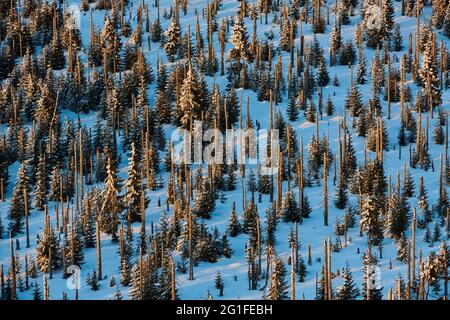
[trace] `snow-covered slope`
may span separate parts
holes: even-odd
[[[229,238],[233,253],[231,258],[221,257],[217,263],[200,262],[194,269],[195,280],[190,281],[187,274],[177,273],[176,278],[180,299],[205,299],[210,291],[214,299],[262,299],[264,292],[260,290],[248,290],[248,268],[245,251],[248,235],[241,235]],[[306,261],[309,245],[311,246],[312,264],[307,266],[307,274],[304,282],[296,282],[296,298],[314,299],[316,295],[316,277],[320,276],[323,263],[323,241],[329,237],[335,241],[334,223],[337,218],[341,223],[346,210],[336,209],[333,203],[336,187],[333,181],[334,163],[328,180],[329,214],[329,226],[323,226],[323,183],[304,188],[312,207],[311,217],[303,221],[299,228],[300,253]],[[111,241],[111,237],[102,233],[102,259],[104,280],[100,282],[100,290],[92,292],[85,282],[87,274],[96,268],[96,248],[84,249],[85,261],[81,269],[81,286],[78,299],[111,299],[116,289],[108,286],[112,275],[119,283],[119,246]],[[333,154],[338,155],[338,127],[344,113],[344,102],[350,86],[351,69],[345,66],[334,66],[327,69],[332,79],[336,74],[340,84],[337,88],[331,83],[323,88],[323,97],[331,96],[336,112],[331,117],[324,114],[320,121],[320,136],[328,136]],[[403,164],[409,164],[409,147],[403,147],[400,160],[397,139],[400,123],[400,102],[391,104],[391,119],[386,118],[387,102],[380,98],[383,107],[384,117],[390,142],[388,151],[384,151],[384,166],[386,176],[391,176],[393,187],[397,182],[398,171],[403,184]],[[356,284],[361,288],[363,272],[362,255],[367,249],[367,235],[359,236],[358,217],[356,226],[348,230],[348,243],[340,251],[331,253],[331,266],[333,273],[349,264]],[[399,274],[406,278],[408,265],[396,260],[397,245],[391,238],[384,238],[382,256],[379,263],[384,298],[390,289],[397,287],[396,279]],[[417,193],[420,175],[424,180],[424,185],[428,192],[430,204],[435,204],[439,196],[439,158],[445,151],[445,146],[431,143],[429,151],[435,170],[408,169],[413,175]],[[218,200],[211,218],[206,221],[208,228],[217,227],[221,233],[226,230],[233,201],[240,218],[243,212],[241,182],[237,181],[236,190],[225,192],[226,201]],[[41,235],[45,225],[43,212],[32,209],[30,215],[31,248],[25,248],[25,233],[16,237],[20,243],[20,250],[15,251],[22,259],[27,254],[36,255],[36,235]],[[258,101],[256,92],[249,90],[238,89],[238,96],[242,94],[244,101],[248,96],[251,119],[259,122],[262,128],[269,128],[269,101]],[[206,22],[201,13],[206,4],[204,0],[190,0],[186,15],[180,14],[181,31],[185,33],[189,24],[194,31],[197,11],[204,39],[206,39]],[[51,299],[61,299],[64,291],[70,300],[75,298],[73,278],[63,279],[61,271],[55,271],[51,280],[47,277]],[[166,192],[165,187],[156,191],[147,191],[146,195],[150,202],[146,214],[146,222],[149,235],[152,222],[157,227],[163,208],[157,206],[158,198],[165,204]],[[401,16],[401,2],[395,2],[396,21],[400,24],[405,50],[391,53],[399,58],[406,52],[408,35],[416,30],[416,17]],[[276,233],[277,240],[276,249],[278,256],[287,259],[290,255],[289,234],[294,225],[280,221]],[[308,143],[316,130],[316,125],[306,121],[302,111],[299,120],[292,123],[298,137],[303,139],[306,157]],[[164,49],[152,42],[150,50],[144,41],[144,55],[155,71],[158,58],[169,66]],[[262,19],[257,21],[258,39],[264,39],[267,32],[272,30],[274,34],[273,43],[276,49],[279,45],[279,27],[271,22],[275,16],[271,12],[268,25]],[[11,183],[7,192],[6,201],[0,203],[0,212],[4,225],[8,222],[7,214],[19,164],[15,162],[9,169]],[[439,242],[431,245],[422,241],[425,229],[416,229],[416,243],[417,261],[420,251],[425,260],[429,252],[439,250]],[[364,164],[364,138],[358,137],[351,125],[352,119],[347,114],[347,126],[351,132],[358,163]],[[85,52],[81,57],[85,64],[90,35],[89,13],[81,13],[81,33]],[[352,23],[342,26],[343,40],[354,40],[357,23],[361,23],[359,11],[355,9],[355,15],[350,17]],[[217,22],[223,18],[235,16],[239,1],[224,0],[217,16]],[[330,13],[330,20],[325,33],[315,35],[325,52],[325,58],[329,57],[329,39],[334,20],[334,14]],[[9,239],[2,239],[0,243],[0,262],[8,272],[10,262],[9,253]],[[107,11],[95,9],[95,5],[91,3],[94,28],[101,29]],[[218,72],[215,77],[205,77],[211,89],[215,83],[224,91],[228,80]],[[268,195],[262,195],[262,202],[257,204],[262,223],[265,231],[265,210],[271,206]],[[366,84],[358,86],[364,105],[371,96],[371,82],[368,74]],[[214,280],[218,271],[222,274],[225,283],[224,294],[221,298],[214,286]],[[141,0],[132,0],[128,9],[132,18],[132,26],[136,26],[136,14]],[[92,112],[80,115],[83,124],[93,128],[96,115]],[[310,24],[303,23],[303,31],[306,45],[314,39]],[[442,109],[448,111],[450,107],[450,91],[443,89],[442,94]],[[283,63],[283,74],[287,76],[290,53],[280,51]],[[372,59],[377,51],[365,46],[365,52],[369,73]],[[289,100],[286,95],[276,108],[286,115]],[[123,154],[119,176],[126,178],[127,155]],[[437,119],[435,111],[435,118],[430,118],[428,113],[422,115],[423,125],[428,116],[430,133]],[[418,88],[408,73],[406,84],[411,87],[413,98]],[[155,83],[149,86],[149,104],[153,105],[155,98]],[[149,2],[150,21],[157,18],[153,0]],[[160,0],[161,13],[174,4],[169,0]],[[54,203],[50,202],[48,206],[52,225],[55,225]],[[20,299],[32,299],[32,290],[17,293]],[[443,41],[448,47],[450,39],[437,32],[437,42]],[[431,15],[431,7],[425,7],[422,15],[427,22]],[[349,203],[357,208],[358,197],[350,193]],[[64,109],[62,115],[76,120],[77,115]],[[164,31],[169,26],[170,20],[161,17],[161,21]],[[216,32],[213,37],[216,54],[220,51]],[[127,298],[129,288],[118,285],[122,295]],[[341,276],[332,279],[334,288],[342,283]],[[252,20],[245,17],[245,22],[251,36]],[[417,198],[413,197],[408,199],[411,207],[417,207]],[[133,224],[134,233],[139,234],[140,223]],[[43,276],[40,272],[36,280],[42,288]],[[170,137],[173,126],[166,126],[166,136]],[[78,0],[68,0],[66,5],[79,4]],[[227,41],[225,52],[229,51],[233,45]],[[367,157],[375,158],[375,154],[367,150]],[[174,260],[179,261],[179,253],[174,251]],[[172,205],[166,216],[171,217],[173,210]],[[330,12],[335,1],[329,0]],[[169,175],[163,172],[162,177],[167,181]],[[287,182],[283,181],[283,190],[287,190]],[[447,239],[444,226],[442,240]],[[298,188],[294,186],[293,191],[298,196]],[[266,266],[266,258],[264,254],[262,265]],[[299,45],[301,39],[297,38],[294,45]],[[264,285],[264,280],[260,280],[259,289]],[[398,68],[400,61],[390,66]],[[2,133],[6,132],[7,127],[1,126]],[[313,98],[317,106],[317,92]],[[411,230],[405,235],[411,239]],[[245,198],[250,199],[248,191]],[[378,256],[378,249],[373,253]]]

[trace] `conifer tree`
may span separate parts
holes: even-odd
[[[91,271],[93,272],[92,273],[88,273],[86,280],[86,283],[92,291],[98,291],[100,286],[98,282],[98,279],[97,274],[95,269]]]
[[[404,179],[403,190],[403,195],[407,197],[413,197],[414,195],[415,189],[415,185],[410,171],[406,171]]]
[[[70,265],[74,265],[81,266],[84,262],[83,244],[82,231],[78,216],[76,218],[72,218],[71,224],[69,228],[69,233],[64,242],[63,247],[64,257],[66,266]]]
[[[95,230],[96,218],[98,213],[98,209],[97,198],[99,194],[98,190],[94,189],[91,193],[86,195],[82,200],[81,217],[81,224],[84,247],[89,248],[94,248],[96,240]]]
[[[281,217],[282,217],[284,222],[301,222],[301,218],[296,198],[293,192],[289,190],[285,193],[283,201],[281,206],[280,213]]]
[[[252,193],[253,194],[258,191],[258,186],[256,180],[255,174],[253,170],[251,169],[248,175],[247,180],[247,185],[248,191]]]
[[[113,298],[111,299],[116,300],[118,300],[119,301],[123,299],[121,292],[118,286],[116,286],[116,290],[114,292]]]
[[[248,44],[248,35],[247,30],[245,24],[241,15],[237,15],[234,22],[233,31],[231,36],[230,41],[233,45],[233,49],[230,52],[230,57],[235,60],[240,61],[240,59],[246,60],[247,56]]]
[[[105,180],[105,187],[100,196],[101,201],[99,215],[100,227],[102,231],[112,235],[113,241],[117,241],[117,231],[119,223],[119,215],[122,209],[122,201],[120,195],[119,197],[120,187],[119,182],[114,169],[112,166],[111,160],[108,160],[107,171],[107,176]]]
[[[289,96],[289,102],[287,111],[288,119],[293,122],[298,120],[299,112],[296,102],[296,99],[294,93],[291,93]]]
[[[362,289],[364,299],[369,300],[382,300],[382,292],[383,288],[380,283],[379,274],[377,274],[377,259],[373,255],[371,249],[370,244],[368,248],[363,257],[363,266]]]
[[[362,211],[362,219],[360,223],[362,227],[367,233],[371,243],[375,245],[379,245],[383,239],[383,228],[379,208],[377,208],[377,204],[376,200],[374,196],[368,196],[363,204]]]
[[[347,205],[348,199],[346,187],[344,183],[344,178],[342,177],[340,177],[338,187],[336,191],[335,199],[334,203],[337,209],[344,209]]]
[[[382,9],[383,27],[386,31],[389,34],[392,30],[394,28],[395,10],[394,5],[392,0],[384,0],[382,4]]]
[[[3,239],[3,235],[5,231],[4,229],[4,225],[3,224],[1,214],[0,217],[0,239]]]
[[[341,47],[342,42],[343,42],[341,34],[341,29],[335,21],[333,28],[330,34],[329,46],[332,53],[331,56],[331,63],[333,66],[336,62],[336,57]]]
[[[327,86],[330,81],[330,79],[327,68],[326,64],[323,57],[320,59],[317,77],[317,81],[316,81],[318,86],[323,87]]]
[[[379,10],[378,6],[372,5],[374,6],[368,6],[364,13],[364,21],[363,26],[367,40],[366,43],[368,47],[375,48],[381,47],[382,41],[386,34],[385,35],[384,17],[382,18],[380,17]]]
[[[39,284],[36,281],[33,286],[33,300],[37,300],[39,301],[43,299]]]
[[[361,99],[361,95],[355,83],[353,83],[345,101],[345,108],[349,111],[351,116],[358,116],[360,112],[363,107]]]
[[[197,184],[195,194],[195,199],[193,209],[193,213],[197,216],[205,219],[209,219],[215,207],[215,200],[213,192],[210,189],[210,183],[207,179]]]
[[[126,180],[124,185],[126,192],[123,200],[126,204],[128,217],[130,223],[139,222],[141,221],[141,193],[142,185],[138,157],[134,142],[133,141],[131,151],[131,155],[129,159],[128,176]]]
[[[367,68],[366,67],[366,60],[364,55],[359,59],[356,74],[356,83],[362,85],[360,84],[365,84],[367,80],[366,77]]]
[[[59,269],[61,259],[61,255],[59,241],[56,235],[54,230],[51,226],[48,217],[47,219],[46,225],[42,235],[36,248],[37,254],[36,258],[38,266],[41,272],[46,273],[50,272],[50,267],[54,270]]]
[[[447,6],[447,8],[445,16],[443,23],[443,28],[442,30],[443,34],[450,38],[450,10]]]
[[[410,215],[409,208],[406,196],[398,194],[394,194],[391,198],[389,202],[389,208],[387,211],[386,227],[390,235],[395,239],[399,239],[401,236],[407,229],[409,225]]]
[[[52,39],[49,55],[49,61],[50,65],[53,70],[61,70],[65,65],[65,61],[64,50],[62,42],[60,37],[59,32],[55,32]]]
[[[273,270],[270,281],[270,286],[265,296],[266,300],[288,300],[288,285],[285,279],[286,271],[284,262],[281,258],[275,257],[273,263]]]
[[[228,178],[226,182],[226,186],[228,191],[232,191],[236,189],[236,178],[235,174],[234,167],[233,165],[229,165],[228,168]]]
[[[216,275],[215,282],[215,288],[219,290],[219,296],[223,296],[224,285],[224,281],[220,272],[218,271]]]
[[[431,231],[429,225],[427,225],[423,236],[423,241],[426,243],[431,244],[432,242],[432,236]]]
[[[235,206],[233,205],[230,215],[230,218],[228,228],[227,230],[229,235],[232,237],[235,237],[239,235],[242,231],[242,227],[239,221],[239,219],[236,213]]]
[[[334,105],[333,103],[330,95],[328,95],[326,102],[326,113],[328,116],[332,116],[333,115],[335,110]]]
[[[162,124],[169,124],[171,121],[172,112],[172,108],[169,100],[167,95],[165,94],[163,90],[157,89],[156,94],[156,99],[155,106],[156,112],[158,116],[158,122]]]
[[[341,276],[342,277],[344,282],[342,286],[338,288],[337,297],[340,300],[355,300],[359,295],[359,291],[355,283],[354,284],[353,276],[350,269],[349,265],[347,264]]]
[[[391,49],[394,51],[401,51],[403,48],[403,42],[402,35],[400,30],[400,26],[397,22],[394,26],[393,34],[391,40]]]
[[[202,112],[207,111],[203,109],[202,93],[201,91],[202,89],[200,85],[195,72],[189,64],[186,76],[183,81],[181,88],[180,97],[180,101],[177,112],[181,123],[183,127],[188,128],[191,120],[201,119]]]
[[[394,290],[394,296],[397,296],[398,300],[406,300],[406,293],[405,282],[400,272],[396,279],[396,287]]]
[[[28,169],[29,161],[25,161],[20,165],[17,177],[13,191],[11,202],[8,213],[9,223],[8,229],[13,237],[22,231],[24,221],[24,210],[25,204],[24,199],[26,196],[28,209],[32,208],[31,207],[30,194],[30,181]]]
[[[402,233],[402,234],[398,240],[397,241],[397,259],[402,262],[405,263],[407,262],[408,258],[408,242],[406,238],[404,233]]]
[[[258,170],[258,192],[262,194],[269,194],[271,191],[271,177],[272,176],[268,175],[261,174],[261,170]]]
[[[248,234],[249,234],[254,230],[256,229],[256,217],[258,214],[257,208],[251,201],[250,203],[245,210],[243,216],[243,231]]]
[[[313,102],[313,100],[310,100],[308,108],[305,112],[305,117],[308,122],[310,122],[314,123],[316,120],[316,114],[317,112],[315,106]]]
[[[39,158],[38,168],[36,174],[36,189],[34,195],[34,204],[37,210],[43,211],[44,207],[47,202],[47,189],[48,191],[47,183],[48,185],[47,179],[46,166],[47,166],[45,158],[42,153]]]
[[[302,256],[300,254],[299,256],[296,268],[296,273],[300,282],[304,282],[307,274],[307,271],[305,262]]]
[[[434,41],[431,40],[427,42],[425,49],[423,53],[423,61],[422,66],[419,71],[419,75],[425,85],[426,90],[428,99],[432,103],[432,107],[438,107],[442,101],[441,94],[438,66],[436,62],[436,58],[433,53]]]
[[[131,246],[130,244],[124,235],[124,234],[123,226],[120,230],[120,238],[119,236],[120,242],[120,277],[121,275],[120,281],[121,285],[125,286],[129,285],[132,279],[131,268]]]
[[[442,234],[441,231],[441,227],[440,229],[439,223],[436,222],[434,225],[433,233],[432,238],[432,242],[435,243],[439,242]]]
[[[164,46],[164,48],[167,54],[169,61],[173,62],[177,51],[179,48],[181,41],[181,29],[179,23],[177,14],[175,13],[165,34],[166,38],[166,42]]]
[[[437,120],[433,134],[433,140],[436,144],[440,145],[444,144],[445,140],[445,135],[444,130],[440,122],[438,121]]]
[[[348,41],[343,44],[342,45],[339,54],[339,62],[341,65],[345,65],[347,66],[352,65],[355,63],[356,59],[356,51],[354,45],[352,41]]]

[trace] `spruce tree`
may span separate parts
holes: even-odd
[[[392,30],[394,28],[395,18],[395,11],[394,4],[392,0],[384,0],[382,4],[382,9],[383,27],[386,31],[389,34]]]
[[[81,266],[84,262],[83,244],[82,231],[78,216],[74,218],[69,227],[69,232],[64,242],[63,247],[65,262],[66,266],[70,265],[74,265]]]
[[[431,96],[430,102],[432,103],[432,107],[438,107],[442,101],[441,94],[439,74],[438,67],[434,53],[433,55],[433,50],[434,42],[430,40],[426,44],[425,49],[423,53],[423,61],[422,66],[419,70],[419,75],[425,85],[427,91],[427,95]]]
[[[121,285],[126,286],[130,285],[132,278],[131,261],[131,246],[124,234],[123,226],[120,231],[120,248],[121,246],[120,255],[120,267],[119,265],[120,273],[120,281]]]
[[[43,299],[39,284],[36,282],[34,282],[33,289],[33,300],[37,300],[39,301]]]
[[[41,272],[47,273],[50,271],[50,267],[54,270],[59,269],[61,259],[61,255],[59,241],[54,230],[50,224],[47,220],[46,225],[38,244],[36,248],[37,254],[36,258],[38,266]]]
[[[296,199],[295,194],[291,191],[287,191],[284,196],[280,211],[280,214],[283,219],[284,222],[301,222],[301,217],[298,205]]]
[[[88,194],[83,198],[81,210],[81,224],[84,247],[89,248],[94,248],[96,241],[95,229],[96,219],[98,212],[98,207],[97,198],[99,194],[98,190],[94,189],[90,194]]]
[[[367,79],[366,78],[367,67],[366,66],[366,60],[364,55],[359,59],[356,74],[356,83],[361,85],[366,83]]]
[[[209,219],[215,207],[215,200],[213,192],[210,189],[210,182],[207,180],[199,182],[196,188],[195,195],[195,199],[193,209],[193,213],[197,216],[205,219]]]
[[[308,108],[305,112],[305,117],[308,122],[314,123],[316,120],[316,114],[317,112],[315,106],[313,102],[313,100],[310,100]]]
[[[248,41],[248,36],[246,27],[241,15],[237,15],[235,19],[232,34],[230,41],[233,46],[230,52],[230,57],[235,60],[240,61],[240,59],[247,59]]]
[[[0,217],[0,239],[3,239],[3,235],[5,231],[4,229],[4,225],[3,224],[1,214]]]
[[[95,269],[91,271],[93,272],[92,273],[88,273],[86,280],[86,283],[92,291],[98,291],[100,286],[98,282],[98,279],[97,274]]]
[[[441,229],[439,223],[436,222],[434,225],[433,233],[432,238],[432,242],[435,243],[439,242],[441,238],[442,232],[441,234]]]
[[[394,26],[394,29],[393,34],[391,40],[391,49],[394,51],[399,51],[403,50],[403,42],[402,35],[400,30],[400,26],[397,22]]]
[[[31,208],[30,193],[31,188],[30,183],[29,173],[28,171],[29,161],[24,161],[20,166],[18,172],[16,181],[14,187],[11,201],[8,213],[9,224],[8,229],[11,233],[13,237],[22,231],[24,222],[24,209],[25,205],[24,200],[25,196],[27,198],[27,202],[28,210]]]
[[[337,187],[334,203],[337,209],[344,209],[347,205],[348,199],[346,187],[344,183],[344,179],[342,176],[339,180],[338,189]]]
[[[166,38],[166,42],[164,46],[164,48],[167,54],[169,61],[172,62],[174,61],[175,55],[179,48],[181,41],[181,30],[178,19],[177,14],[175,14],[171,21],[169,26],[165,34]]]
[[[345,108],[349,111],[351,116],[358,116],[362,108],[363,110],[363,105],[361,99],[361,95],[355,83],[353,83],[345,101]]]
[[[386,227],[390,235],[395,239],[399,239],[401,236],[407,229],[409,225],[410,215],[409,207],[406,196],[398,194],[394,194],[389,201],[389,207],[387,211]]]
[[[119,223],[119,215],[122,209],[122,200],[119,194],[120,190],[119,180],[116,175],[114,168],[112,167],[111,160],[108,160],[107,171],[107,176],[105,180],[105,187],[100,196],[101,201],[99,215],[100,227],[102,231],[112,235],[113,242],[117,241],[117,231]]]
[[[362,226],[363,230],[367,232],[369,238],[372,244],[379,245],[383,239],[383,229],[379,207],[378,209],[377,205],[377,201],[374,196],[370,195],[365,200],[363,204],[362,211],[362,219],[360,222]]]
[[[400,262],[406,263],[408,259],[408,242],[406,237],[404,233],[403,232],[401,236],[397,241],[397,260],[402,261]]]
[[[383,288],[380,282],[377,265],[377,259],[373,256],[370,245],[369,245],[368,249],[363,256],[363,266],[362,289],[364,299],[369,299],[368,294],[368,290],[370,290],[370,300],[382,300],[382,292]],[[368,285],[369,283],[369,289]]]
[[[289,102],[287,110],[288,119],[293,122],[298,120],[299,113],[299,109],[298,109],[295,96],[293,92],[289,95]]]
[[[337,297],[340,300],[356,300],[356,299],[359,295],[359,291],[355,283],[354,284],[353,276],[350,269],[348,263],[342,273],[341,277],[343,278],[343,285],[338,288]]]
[[[265,300],[286,300],[289,298],[288,291],[289,287],[285,279],[286,271],[284,262],[281,258],[275,257],[273,261],[273,271],[271,275],[270,282],[270,286],[265,296]]]
[[[426,243],[431,244],[432,242],[432,236],[431,231],[429,225],[427,225],[423,236],[423,241]]]
[[[332,116],[333,115],[335,110],[334,105],[333,103],[330,95],[328,95],[326,102],[326,113],[328,116]]]
[[[234,169],[234,165],[228,165],[228,178],[226,182],[226,186],[228,191],[232,191],[236,189],[236,178]]]
[[[116,286],[112,300],[115,300],[119,301],[123,299],[121,292],[118,286]]]
[[[443,28],[442,30],[443,34],[450,38],[450,9],[448,6],[446,12],[445,17],[443,23]]]
[[[124,185],[126,192],[123,199],[126,204],[128,217],[130,223],[139,222],[141,221],[141,194],[140,190],[142,190],[141,173],[140,171],[138,157],[134,142],[133,141],[131,151],[131,155],[129,159],[128,176],[126,180]]]
[[[202,93],[202,89],[200,85],[195,72],[189,64],[186,76],[183,81],[181,88],[179,106],[177,106],[177,115],[180,120],[181,124],[184,128],[189,128],[190,123],[191,119],[193,120],[197,120],[201,119],[202,113],[207,111],[203,109]]]
[[[218,271],[216,275],[215,282],[215,288],[219,290],[219,296],[223,296],[224,285],[224,281],[220,272]]]
[[[418,202],[417,202],[423,216],[418,221],[418,225],[419,227],[424,226],[433,220],[433,215],[431,210],[430,209],[429,205],[427,192],[425,187],[423,184],[423,179],[421,176],[419,191],[418,198]]]
[[[296,267],[296,273],[300,282],[304,282],[307,274],[307,271],[305,262],[302,256],[300,254],[299,256]]]
[[[433,134],[433,140],[436,144],[440,145],[444,144],[445,140],[445,135],[444,130],[442,126],[439,121],[437,121],[435,127]]]
[[[239,219],[236,213],[235,207],[233,203],[232,211],[231,209],[229,224],[227,229],[228,233],[231,237],[235,237],[239,235],[242,231],[242,227],[239,221]]]
[[[317,81],[316,81],[318,86],[323,87],[327,86],[330,81],[330,79],[327,68],[326,64],[323,57],[322,57],[319,62],[319,66],[317,76]]]
[[[47,166],[45,158],[42,153],[39,158],[39,161],[36,174],[36,189],[34,195],[34,204],[37,210],[43,211],[44,207],[47,202],[47,189],[48,191],[47,183],[48,185],[47,179],[46,166]]]

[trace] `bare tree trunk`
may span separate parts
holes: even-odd
[[[102,279],[102,264],[101,247],[100,230],[99,226],[99,222],[97,219],[96,224],[96,233],[97,251],[97,269],[98,277],[101,281]]]

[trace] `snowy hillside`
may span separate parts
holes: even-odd
[[[450,170],[448,143],[449,80],[450,8],[449,1],[407,1],[211,0],[128,0],[66,1],[62,3],[31,1],[1,1],[0,61],[0,115],[2,139],[0,146],[2,189],[0,236],[1,297],[23,299],[170,299],[175,296],[180,299],[441,299],[445,297],[448,277],[449,200]],[[177,128],[190,129],[191,120],[203,120],[204,129],[279,129],[282,172],[269,176],[258,175],[266,150],[258,150],[258,164],[172,164],[170,141]],[[72,25],[63,12],[73,12]],[[367,298],[367,283],[372,281]],[[369,281],[364,274],[373,273]]]

